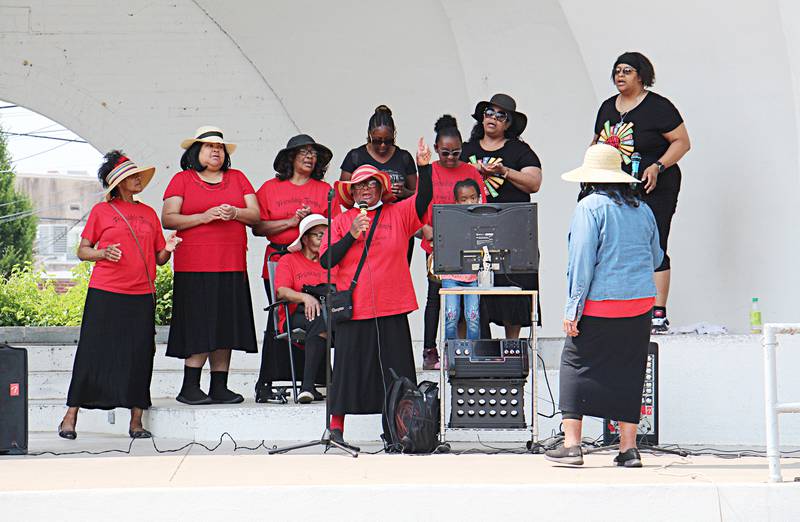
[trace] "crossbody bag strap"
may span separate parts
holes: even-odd
[[[111,202],[107,203],[116,211],[125,223],[134,239],[142,261],[143,261],[145,273],[151,290],[151,294],[155,305],[156,302],[156,293],[154,283],[150,277],[148,267],[144,253],[137,236],[129,222],[119,209],[117,209]]]
[[[350,287],[350,291],[354,290],[367,256],[369,247],[371,243],[383,206],[382,204],[377,210],[376,214],[371,226],[365,245],[364,249],[352,281]]]

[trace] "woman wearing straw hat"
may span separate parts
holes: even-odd
[[[561,359],[559,404],[565,436],[564,446],[546,452],[546,459],[566,464],[579,465],[583,463],[581,444],[582,419],[584,415],[617,420],[620,424],[620,452],[614,460],[618,466],[641,467],[641,459],[636,446],[636,432],[639,419],[650,332],[650,321],[656,293],[652,270],[662,262],[663,253],[660,246],[658,229],[651,209],[642,203],[632,186],[637,180],[621,170],[618,151],[613,146],[598,144],[588,149],[582,166],[563,175],[562,179],[583,184],[582,196],[575,210],[569,234],[568,290],[563,329],[567,336]]]
[[[487,191],[487,203],[530,202],[530,195],[539,191],[542,181],[541,163],[535,152],[519,137],[527,125],[527,115],[516,110],[516,101],[506,94],[496,94],[488,101],[482,101],[478,103],[472,116],[476,121],[469,140],[462,147],[461,160],[474,164],[485,180]],[[531,300],[523,297],[487,296],[481,299],[481,319],[504,326],[506,338],[518,338],[522,326],[531,326]],[[494,282],[496,286],[518,286],[528,290],[538,290],[538,273],[518,274],[511,278],[501,274],[495,274]],[[488,336],[488,331],[482,332]]]
[[[254,236],[265,236],[270,241],[265,253],[262,275],[268,300],[270,301],[268,261],[276,262],[281,258],[276,252],[286,251],[289,244],[298,239],[299,223],[310,214],[328,215],[328,196],[332,188],[323,179],[333,155],[329,148],[317,142],[309,135],[301,134],[291,137],[284,149],[280,150],[274,159],[273,166],[276,173],[274,178],[267,181],[259,188],[256,194],[260,210],[260,219],[253,227]],[[272,395],[271,382],[290,379],[288,351],[274,344],[273,320],[268,320],[264,340],[260,373],[255,388],[255,402],[266,402]],[[339,205],[334,203],[331,210],[335,216],[339,213]]]
[[[165,241],[157,214],[152,208],[134,199],[149,183],[156,170],[152,167],[140,168],[117,149],[105,155],[97,176],[106,190],[105,201],[92,207],[77,253],[80,260],[94,262],[84,308],[80,337],[67,399],[68,410],[59,426],[58,433],[62,438],[75,439],[78,408],[100,409],[127,408],[131,410],[129,432],[130,438],[147,438],[152,435],[142,427],[142,413],[152,404],[149,393],[155,347],[155,289],[153,283],[156,273],[156,266],[165,264],[180,241],[174,233]]]
[[[308,287],[315,287],[327,283],[327,270],[320,265],[319,256],[320,247],[324,233],[327,229],[327,218],[320,214],[312,214],[305,217],[300,223],[298,238],[288,246],[289,254],[282,256],[277,266],[274,283],[278,300],[290,301],[291,328],[299,327],[305,331],[305,358],[301,392],[297,399],[301,403],[323,400],[324,396],[317,391],[315,386],[317,382],[325,382],[325,357],[327,326],[322,314],[321,305],[318,299],[304,290]],[[284,308],[280,308],[280,329],[285,330]],[[331,281],[335,281],[336,267],[331,270]]]
[[[417,155],[420,177],[416,196],[396,203],[389,176],[372,165],[363,165],[355,169],[350,180],[335,182],[338,196],[348,210],[334,220],[329,231],[331,246],[327,253],[327,237],[322,240],[322,266],[338,266],[336,285],[340,291],[350,287],[365,250],[366,238],[373,233],[352,297],[352,319],[337,324],[333,380],[331,387],[331,438],[343,444],[344,414],[370,414],[382,412],[386,390],[391,382],[390,370],[417,382],[407,315],[418,307],[406,257],[408,241],[419,229],[432,197],[430,150],[420,137]],[[384,420],[384,432],[388,428]]]
[[[200,127],[192,138],[183,141],[180,146],[185,150],[180,163],[183,170],[174,176],[165,191],[162,220],[166,228],[177,230],[184,242],[174,261],[173,311],[166,356],[185,359],[183,386],[176,400],[185,404],[238,403],[243,401],[243,396],[228,389],[227,383],[232,349],[255,353],[257,348],[246,262],[247,239],[246,226],[258,222],[259,209],[252,185],[241,171],[230,168],[230,158],[237,146],[224,140],[222,130],[214,127]],[[200,389],[201,373],[206,360],[210,360],[211,381],[208,395]]]

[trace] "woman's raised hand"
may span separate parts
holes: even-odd
[[[350,234],[356,239],[364,232],[368,230],[370,224],[370,220],[367,214],[358,214],[351,225]]]
[[[430,164],[431,160],[431,152],[424,140],[424,137],[420,137],[418,143],[418,147],[417,151],[416,160],[418,166],[425,166]]]
[[[173,231],[167,239],[166,243],[165,250],[169,252],[174,252],[175,249],[182,240],[182,238],[178,237],[176,231]]]

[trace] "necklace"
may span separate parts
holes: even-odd
[[[617,98],[617,102],[619,102],[619,106],[617,109],[620,114],[620,123],[623,123],[627,114],[638,106],[643,100],[647,93],[646,89],[641,91],[636,97],[633,104],[626,110],[622,112],[622,98],[620,97]]]

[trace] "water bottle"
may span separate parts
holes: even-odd
[[[751,333],[756,334],[762,334],[762,322],[761,313],[759,309],[759,298],[755,297],[752,300],[750,314],[750,329]]]

